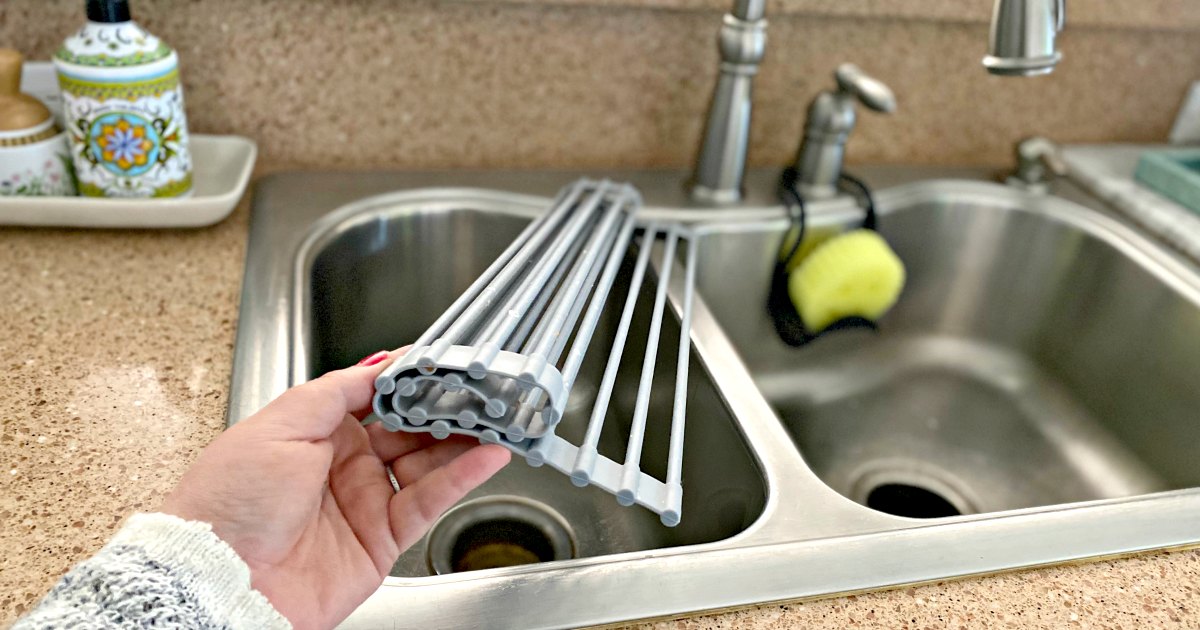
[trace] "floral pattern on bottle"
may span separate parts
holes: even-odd
[[[133,176],[143,173],[156,163],[161,152],[161,138],[150,122],[136,114],[128,113],[112,113],[101,117],[92,122],[88,140],[89,155],[100,164],[117,175]]]
[[[100,101],[85,97],[64,98],[72,139],[71,144],[76,170],[79,175],[81,194],[88,196],[147,197],[176,196],[191,189],[191,162],[187,147],[186,123],[183,119],[182,96],[177,87],[160,96],[146,96],[133,101],[115,99]]]

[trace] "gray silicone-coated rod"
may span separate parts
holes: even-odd
[[[476,281],[432,327],[414,345],[418,347],[430,344],[436,337],[442,337],[453,343],[465,333],[478,327],[478,322],[488,311],[494,301],[504,295],[512,280],[542,247],[547,238],[570,211],[582,193],[593,182],[582,180],[570,187],[527,240],[484,286],[483,277]],[[442,328],[446,330],[439,335],[436,331]],[[459,302],[470,303],[464,308]]]
[[[565,407],[583,358],[586,352],[616,274],[622,261],[636,223],[636,214],[631,211],[622,225],[616,242],[612,243],[602,277],[588,305],[588,310],[572,344],[572,350],[564,364],[563,377],[562,402],[557,409],[546,409],[543,413],[551,413],[554,418]],[[586,282],[586,289],[580,292],[570,320],[577,320],[592,286],[596,284],[600,265],[594,265]],[[546,461],[546,450],[553,440],[542,439],[529,449],[526,460],[535,465],[540,465]],[[552,351],[556,361],[566,341],[565,334]],[[531,403],[540,403],[543,392],[536,389],[531,395]],[[555,429],[552,423],[545,437],[553,437]]]
[[[555,237],[549,248],[530,273],[521,279],[516,289],[498,312],[500,316],[492,321],[485,334],[481,336],[482,345],[499,347],[511,334],[532,303],[538,289],[545,284],[554,266],[564,263],[563,259],[571,244],[591,221],[592,216],[602,200],[611,183],[606,180],[600,183],[592,193],[576,210],[575,214]]]
[[[622,226],[615,245],[611,251],[601,278],[589,304],[571,349],[564,363],[563,370],[564,395],[569,395],[582,363],[616,277],[623,260],[636,225],[636,214],[629,212]]]
[[[591,239],[577,238],[573,244],[572,251],[567,257],[566,261],[556,269],[556,275],[563,277],[569,272],[573,275],[564,280],[561,285],[553,286],[554,292],[553,299],[538,319],[536,325],[527,339],[523,340],[524,344],[520,351],[526,356],[534,356],[536,347],[541,339],[551,333],[550,329],[554,324],[552,314],[563,308],[565,304],[577,297],[571,290],[569,286],[575,270],[582,264],[581,256],[585,256],[591,244]],[[598,235],[593,228],[592,240]],[[549,358],[544,356],[548,363],[552,362]],[[529,319],[528,313],[525,319]]]
[[[452,304],[417,340],[413,345],[417,347],[429,344],[457,318],[471,301],[486,287],[517,253],[547,222],[554,209],[529,224],[514,241]],[[564,198],[570,193],[560,193],[560,198]]]
[[[576,294],[575,299],[568,314],[566,325],[554,341],[547,356],[551,363],[557,365],[560,357],[574,330],[594,288],[603,266],[598,260],[593,262],[589,268],[581,290]],[[616,245],[612,240],[608,239],[603,245],[600,253],[602,258]]]
[[[540,315],[546,310],[548,302],[557,295],[559,286],[571,265],[564,264],[557,267],[548,282],[542,287],[528,312],[503,348],[509,351],[517,351],[524,345],[535,327],[541,328],[543,319]],[[581,239],[576,239],[566,257],[567,261],[576,259],[585,242]]]
[[[668,526],[679,524],[681,517],[682,489],[682,464],[684,448],[685,425],[691,344],[691,324],[695,282],[698,243],[696,239],[688,239],[687,246],[684,291],[680,324],[681,328],[676,373],[676,387],[672,415],[668,454],[666,482],[667,490],[667,506],[660,515],[663,523]]]
[[[627,506],[635,502],[641,477],[640,460],[642,451],[654,371],[656,362],[663,315],[665,308],[668,285],[679,235],[673,230],[668,233],[655,298],[640,378],[640,382],[623,466],[621,487],[617,494],[618,501]],[[652,242],[648,242],[643,245],[648,248],[652,248]]]
[[[658,230],[657,223],[651,223],[644,230],[642,244],[630,283],[627,296],[602,379],[597,392],[593,408],[582,444],[571,472],[571,481],[580,487],[589,483],[598,454],[597,447],[614,386],[637,300],[649,261],[651,247]]]
[[[616,234],[617,220],[621,214],[621,203],[614,203],[609,206],[600,224],[587,240],[587,245],[576,262],[571,275],[553,301],[548,315],[543,318],[523,352],[527,356],[540,358],[551,365],[556,365],[601,270],[600,260],[614,245],[613,240]],[[541,409],[544,391],[537,390],[530,394],[527,404]],[[558,408],[547,408],[544,412],[551,427],[558,421]],[[564,399],[569,393],[564,389],[562,395]]]
[[[553,277],[562,278],[571,272],[573,258],[582,250],[587,242],[579,234],[589,231],[595,224],[594,208],[581,207],[575,211],[581,213],[572,218],[533,263],[525,276],[519,278],[506,296],[503,305],[490,314],[482,330],[478,332],[472,343],[477,346],[494,346],[497,339],[503,340],[506,346],[511,345],[519,329],[528,321],[532,329],[530,336],[536,338],[547,324],[543,313],[533,310],[540,304],[552,310],[565,299],[553,282]],[[516,314],[520,314],[513,331],[504,333],[505,327]],[[548,307],[540,299],[546,290],[550,290]],[[553,276],[539,283],[539,274],[544,277],[548,272]],[[567,229],[576,230],[575,236],[568,238]],[[582,221],[582,229],[576,221]]]
[[[600,257],[609,249],[617,231],[618,221],[622,212],[622,203],[614,203],[608,207],[602,220],[590,238],[575,267],[562,290],[569,298],[557,306],[547,319],[547,325],[540,338],[531,339],[533,347],[531,354],[545,357],[550,363],[555,363],[582,307],[585,288],[593,282],[598,274]]]

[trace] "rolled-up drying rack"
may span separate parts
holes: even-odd
[[[659,514],[662,522],[670,527],[680,522],[682,506],[682,465],[695,263],[694,247],[687,246],[680,334],[665,481],[643,472],[641,458],[667,292],[679,242],[689,234],[681,225],[640,221],[641,197],[632,186],[606,181],[579,180],[561,191],[549,211],[530,224],[485,272],[420,337],[409,352],[386,369],[375,381],[374,411],[389,431],[428,432],[441,439],[457,433],[478,437],[482,442],[501,444],[536,466],[546,464],[568,475],[577,487],[593,484],[615,495],[621,505],[639,504]],[[619,463],[599,453],[598,446],[635,309],[658,236],[665,238],[624,462]],[[581,444],[574,444],[555,433],[629,246],[636,242],[639,248],[615,334]]]

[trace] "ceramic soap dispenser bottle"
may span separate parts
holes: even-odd
[[[128,0],[85,0],[88,22],[77,32],[66,39],[54,58],[63,98],[63,107],[80,194],[88,196],[146,197],[173,197],[189,195],[192,189],[192,166],[177,54],[171,47],[133,22]]]

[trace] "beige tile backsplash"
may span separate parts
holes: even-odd
[[[141,0],[134,3],[135,17],[180,50],[191,128],[197,132],[242,134],[259,141],[262,158],[274,165],[321,168],[390,168],[687,166],[692,160],[716,68],[715,36],[723,3],[716,0],[521,0],[489,1]],[[978,62],[986,49],[988,0],[874,0],[868,1],[776,0],[770,20],[768,53],[757,82],[751,163],[781,165],[795,154],[807,101],[830,82],[833,67],[851,60],[894,87],[901,107],[892,117],[863,113],[848,152],[851,162],[1006,164],[1015,140],[1042,133],[1065,142],[1164,140],[1188,83],[1200,78],[1200,17],[1196,0],[1155,0],[1143,3],[1078,0],[1060,44],[1066,58],[1052,76],[1027,80],[987,76]],[[81,0],[4,0],[0,5],[0,41],[35,59],[48,58],[64,35],[82,20]]]

